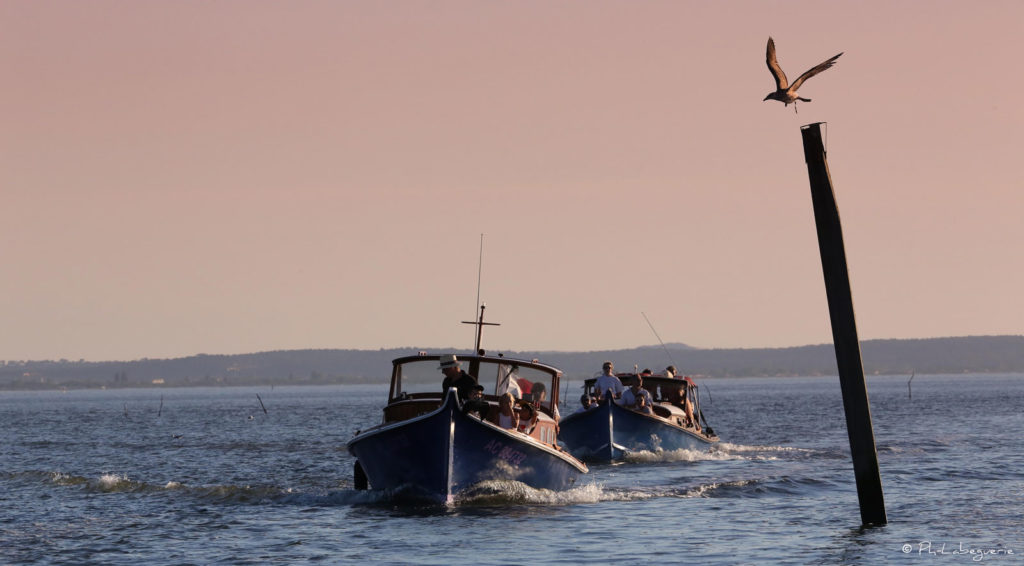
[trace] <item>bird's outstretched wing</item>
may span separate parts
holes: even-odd
[[[777,62],[775,45],[773,40],[770,36],[767,43],[766,58],[766,63],[775,80],[777,90],[785,90],[788,86],[788,80],[785,74]],[[802,76],[801,79],[806,78]]]
[[[796,91],[802,84],[807,79],[831,67],[835,62],[843,53],[843,51],[800,75],[789,88],[793,91]]]

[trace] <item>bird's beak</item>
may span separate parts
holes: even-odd
[[[770,93],[769,95],[764,98],[763,101],[766,101],[770,99],[771,97]]]

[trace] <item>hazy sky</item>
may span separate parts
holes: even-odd
[[[591,350],[658,343],[641,314],[646,313],[663,340],[703,347],[777,347],[832,341],[799,127],[827,121],[829,164],[842,217],[861,339],[1024,333],[1024,166],[1024,63],[1024,1],[953,2],[341,1],[1,1],[0,6],[0,239],[0,359],[130,359],[304,348],[471,347],[476,296],[480,234],[485,233],[481,298],[495,327],[484,333],[489,349]],[[780,63],[791,78],[836,53],[845,52],[834,67],[804,84],[799,114],[764,96],[775,87],[764,61],[767,36],[776,40]]]

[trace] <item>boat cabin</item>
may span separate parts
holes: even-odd
[[[654,414],[675,424],[682,427],[699,429],[699,424],[689,420],[685,413],[685,405],[689,402],[693,415],[699,415],[699,398],[697,394],[698,386],[691,378],[676,377],[672,378],[660,375],[642,375],[643,382],[642,387],[650,393],[654,403],[652,410]],[[616,373],[624,388],[629,388],[636,382],[637,374],[631,373]],[[585,393],[595,399],[599,399],[600,395],[595,389],[596,377],[585,380],[584,387]]]
[[[515,409],[519,415],[520,431],[546,444],[556,444],[556,426],[558,418],[559,386],[562,372],[556,368],[538,362],[483,355],[458,355],[461,370],[477,378],[477,383],[484,387],[484,400],[488,406],[486,420],[498,425],[499,399],[505,393],[510,391],[516,400]],[[383,424],[406,420],[438,409],[447,393],[441,389],[444,377],[439,368],[441,355],[422,354],[394,359],[388,402],[384,409]]]

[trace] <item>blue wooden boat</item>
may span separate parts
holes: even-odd
[[[657,376],[643,376],[643,387],[651,394],[653,401],[651,414],[645,413],[622,406],[608,393],[590,409],[578,411],[561,419],[559,438],[574,455],[586,461],[606,463],[623,459],[631,452],[647,451],[654,452],[683,449],[704,450],[720,440],[706,421],[702,427],[699,421],[703,419],[696,385],[691,378],[679,379]],[[636,374],[617,374],[625,387],[630,387],[636,379]],[[586,395],[599,395],[594,389],[595,379],[588,379],[584,386]],[[689,419],[686,410],[688,401],[693,418]]]
[[[355,467],[356,487],[390,491],[397,496],[447,503],[453,503],[460,493],[486,481],[516,481],[536,489],[563,490],[572,487],[580,474],[588,472],[586,465],[557,445],[556,425],[560,370],[538,362],[480,355],[457,356],[462,368],[485,387],[483,398],[469,402],[461,401],[454,386],[443,392],[439,363],[443,356],[422,354],[394,359],[391,385],[381,424],[357,434],[348,444],[348,450],[357,460]],[[522,424],[517,431],[498,426],[499,397],[511,388],[524,392],[544,389],[552,395],[518,402],[515,408]]]

